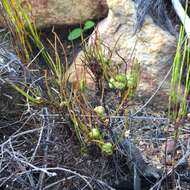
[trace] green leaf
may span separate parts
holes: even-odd
[[[70,32],[68,36],[68,40],[72,41],[79,38],[80,37],[82,33],[82,29],[78,28],[73,29],[71,32]]]
[[[92,21],[89,20],[85,22],[83,30],[85,31],[90,29],[94,27],[95,23]]]
[[[14,88],[22,95],[26,98],[32,102],[36,103],[40,103],[40,102],[39,98],[35,99],[37,98],[31,96],[28,94],[23,90],[14,84],[10,82],[10,83],[12,86]]]

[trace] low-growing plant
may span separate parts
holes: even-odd
[[[90,45],[84,45],[84,53],[85,53],[83,61],[84,61],[84,65],[90,69],[94,75],[95,77],[96,82],[99,83],[98,81],[103,80],[101,79],[107,80],[111,77],[113,69],[113,65],[111,63],[111,50],[107,55],[105,51],[109,49],[106,48],[106,50],[102,47],[103,45],[100,40],[97,31],[95,34],[95,42]]]
[[[18,53],[21,58],[25,58],[26,63],[29,63],[32,58],[32,49],[30,43],[30,41],[38,48],[47,65],[48,69],[45,70],[44,77],[40,77],[44,84],[43,91],[41,86],[35,83],[29,84],[20,83],[19,85],[9,81],[8,82],[24,97],[27,104],[28,105],[38,108],[45,106],[49,108],[51,111],[60,113],[61,114],[68,115],[68,119],[69,119],[77,137],[82,145],[85,146],[87,142],[92,142],[97,144],[101,148],[104,143],[104,140],[99,128],[92,119],[90,115],[94,110],[90,108],[84,94],[86,87],[85,80],[81,80],[79,86],[80,86],[79,90],[76,88],[68,81],[69,77],[67,73],[68,69],[68,64],[66,52],[64,46],[57,35],[53,30],[54,42],[48,40],[51,52],[47,51],[41,40],[35,25],[30,19],[30,18],[26,12],[21,6],[19,0],[15,1],[9,0],[3,0],[3,5],[4,7],[3,12],[5,16],[5,21],[7,22],[12,34],[13,38],[17,40],[14,42],[20,44],[17,49],[17,52],[23,52],[22,54]],[[94,25],[92,21],[87,21],[84,26],[83,31],[90,29]],[[65,59],[61,61],[60,54],[59,50],[62,50]],[[34,63],[39,64],[33,60]]]
[[[121,98],[121,102],[118,107],[116,111],[117,114],[118,112],[122,107],[126,100],[134,96],[136,90],[140,80],[140,64],[136,59],[130,64],[132,64],[130,70],[126,76],[126,80],[125,84],[126,83],[123,89],[122,90]],[[125,81],[124,79],[123,81]]]
[[[70,32],[68,36],[68,40],[71,41],[75,40],[79,38],[82,38],[85,32],[86,32],[94,27],[95,23],[93,21],[89,20],[85,21],[83,28],[79,27],[74,29]]]
[[[116,112],[117,113],[127,99],[133,96],[138,85],[140,78],[140,66],[139,62],[135,59],[131,59],[130,67],[128,69],[128,65],[126,65],[126,62],[121,59],[124,62],[122,67],[126,66],[124,70],[128,72],[123,72],[125,73],[119,71],[124,69],[120,69],[121,64],[113,63],[112,60],[112,56],[116,46],[119,39],[116,42],[113,49],[112,50],[105,46],[100,39],[98,31],[95,31],[94,36],[90,45],[85,45],[84,51],[85,55],[84,54],[83,62],[86,68],[89,68],[92,72],[94,76],[92,76],[96,85],[96,87],[103,98],[104,91],[106,87],[105,88],[105,83],[106,83],[108,87],[112,90],[120,91],[121,97],[121,103],[120,103]]]
[[[74,129],[76,135],[83,146],[84,146],[88,143],[94,143],[99,146],[103,153],[110,155],[113,153],[114,145],[107,139],[108,129],[106,125],[106,121],[107,115],[104,106],[92,105],[91,104],[85,95],[87,88],[86,79],[77,80],[77,89],[73,84],[69,82],[68,67],[69,63],[68,62],[65,48],[57,34],[53,30],[54,40],[48,40],[51,51],[49,52],[43,44],[41,40],[34,22],[30,20],[30,18],[24,9],[19,5],[20,1],[17,0],[17,7],[12,0],[3,0],[5,20],[10,28],[13,38],[17,39],[15,43],[20,43],[21,37],[23,40],[17,50],[23,52],[22,54],[17,54],[22,58],[23,54],[24,56],[26,63],[31,61],[32,47],[30,41],[38,48],[46,64],[47,68],[44,72],[44,76],[40,77],[44,86],[43,87],[38,84],[14,84],[10,82],[15,89],[24,96],[27,104],[28,105],[39,108],[45,106],[49,108],[53,112],[57,112],[67,117],[71,124],[70,127]],[[132,95],[137,87],[139,74],[139,64],[134,64],[131,68],[129,73],[120,73],[118,65],[112,63],[112,55],[114,50],[110,50],[104,46],[96,33],[95,43],[89,45],[82,39],[82,44],[84,44],[84,65],[90,69],[94,75],[94,80],[98,90],[97,94],[103,97],[105,88],[109,90],[114,90],[118,91],[122,94],[121,98],[121,102],[116,113],[122,106],[126,99]],[[95,24],[91,21],[86,21],[82,30],[75,30],[70,33],[69,40],[73,40],[80,36],[82,37],[82,32],[86,31],[92,28]],[[60,53],[64,53],[64,60],[61,60]],[[113,89],[108,89],[110,85],[113,85]],[[36,60],[33,60],[34,63],[39,64]],[[13,10],[15,14],[11,14]],[[16,17],[18,13],[20,16]],[[18,24],[21,22],[21,26]],[[18,32],[22,31],[21,34]]]

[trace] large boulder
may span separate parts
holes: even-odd
[[[106,16],[108,10],[108,6],[107,5],[106,0],[94,0],[96,1],[88,0],[37,0],[21,0],[23,8],[24,6],[25,8],[28,2],[31,4],[31,10],[33,18],[36,20],[37,26],[38,28],[42,28],[51,26],[56,25],[64,25],[68,24],[71,25],[83,23],[85,20],[92,19],[98,19]]]
[[[140,84],[137,91],[140,96],[149,98],[158,87],[166,75],[170,68],[172,64],[173,57],[175,53],[176,47],[176,38],[166,31],[162,29],[154,23],[151,17],[147,16],[141,29],[141,30],[135,33],[136,19],[136,10],[135,3],[131,0],[108,0],[109,11],[108,16],[97,25],[96,31],[98,31],[100,37],[104,44],[111,49],[114,49],[112,59],[115,64],[121,63],[120,57],[128,61],[132,54],[140,63],[141,67],[141,71]],[[164,84],[155,97],[159,98],[153,102],[159,102],[158,104],[162,103],[167,106],[166,102],[168,98],[169,85],[170,81],[168,77]],[[77,61],[82,59],[81,52],[74,63],[78,65],[82,62],[78,63]],[[93,43],[95,35],[92,34],[90,41],[91,45]],[[91,85],[93,80],[89,81],[89,77],[87,77],[90,85]],[[74,76],[78,72],[76,69],[76,72],[72,72]],[[79,70],[78,76],[84,76],[80,74],[81,70]]]

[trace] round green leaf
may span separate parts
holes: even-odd
[[[94,28],[95,23],[92,21],[89,20],[85,22],[83,30],[86,31],[84,30],[88,30],[91,29],[93,26]]]
[[[72,41],[80,37],[82,33],[82,29],[78,28],[76,28],[74,29],[70,32],[68,36],[68,40]]]

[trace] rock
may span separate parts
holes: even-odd
[[[90,0],[41,0],[21,0],[23,6],[27,7],[26,6],[26,5],[28,1],[31,5],[32,9],[31,7],[32,16],[36,21],[36,25],[38,28],[42,28],[59,25],[67,25],[67,24],[71,25],[83,23],[85,20],[92,19],[98,19],[106,16],[108,9],[107,5],[106,0],[98,0],[94,1]]]
[[[137,95],[143,97],[145,100],[149,98],[158,87],[171,67],[173,58],[176,48],[176,38],[166,31],[162,29],[154,23],[151,17],[146,16],[144,23],[140,31],[135,34],[136,18],[136,10],[135,3],[131,0],[108,0],[109,11],[108,16],[97,25],[96,30],[104,44],[111,49],[114,49],[112,59],[115,64],[121,63],[121,59],[118,54],[127,61],[131,56],[136,58],[140,62],[141,68],[141,73],[140,82],[139,86],[137,90]],[[170,81],[168,77],[161,89],[158,92],[153,102],[159,105],[163,104],[167,108],[169,85]],[[94,41],[95,35],[95,31],[91,37],[89,42],[91,45]],[[121,67],[121,71],[123,70]]]

